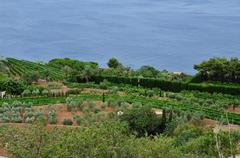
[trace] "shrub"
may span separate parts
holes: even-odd
[[[126,112],[121,116],[120,117],[121,120],[127,122],[131,131],[134,133],[136,132],[138,136],[144,136],[146,132],[147,133],[150,135],[154,135],[156,134],[164,131],[163,126],[164,123],[162,122],[163,118],[162,119],[157,116],[152,110],[150,107],[144,107],[140,108],[134,108]]]
[[[50,92],[46,89],[45,88],[42,92],[43,97],[44,96],[47,96],[49,93]]]
[[[31,91],[28,89],[27,89],[23,91],[22,96],[26,96],[24,97],[29,96],[31,95]]]
[[[84,108],[83,101],[81,100],[77,100],[76,102],[76,106],[82,111]]]
[[[69,102],[68,100],[67,105],[67,109],[69,112],[73,110],[77,107],[77,102],[72,100],[72,101]]]
[[[19,101],[14,101],[12,104],[13,107],[21,107],[23,104]]]
[[[76,115],[75,117],[74,115],[74,120],[76,121],[77,125],[80,125],[82,122],[82,118],[80,116]]]
[[[108,87],[111,83],[106,80],[103,80],[103,82],[101,82],[99,86],[101,90],[102,89],[108,89]]]
[[[57,122],[56,111],[52,109],[50,109],[48,113],[48,120],[50,124],[56,124]]]
[[[119,90],[120,89],[116,86],[114,86],[113,88],[112,86],[111,93],[116,94],[117,94],[117,93]]]
[[[93,112],[96,114],[100,112],[101,110],[95,107],[94,109],[93,107]]]
[[[32,95],[35,96],[39,96],[40,92],[40,90],[38,89],[36,89],[32,91]]]
[[[211,84],[195,83],[191,83],[176,81],[168,81],[159,79],[149,78],[142,78],[139,82],[139,79],[137,78],[113,76],[95,76],[93,78],[96,83],[100,83],[106,80],[112,83],[122,84],[120,83],[129,84],[134,86],[138,86],[138,85],[142,86],[146,88],[159,88],[165,91],[179,92],[183,90],[197,90],[197,91],[213,93],[215,92],[218,93],[222,93],[236,95],[240,94],[240,86],[228,85],[217,85]]]
[[[26,86],[22,81],[12,80],[6,80],[8,81],[3,81],[3,83],[1,83],[0,90],[7,91],[8,94],[17,95],[23,94],[22,93],[24,90]]]
[[[73,121],[70,119],[64,119],[63,121],[63,125],[73,125]]]

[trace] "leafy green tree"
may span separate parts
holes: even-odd
[[[50,73],[49,69],[45,69],[42,73],[43,77],[46,81],[49,81],[51,72]]]
[[[150,135],[155,135],[158,133],[162,133],[164,130],[163,122],[164,124],[166,123],[161,121],[163,121],[161,117],[159,117],[154,113],[150,107],[145,106],[141,108],[134,108],[124,113],[125,114],[121,116],[121,120],[127,122],[131,131],[133,131],[133,133],[135,133],[139,136],[144,136],[146,133]]]
[[[93,75],[94,77],[94,75],[96,71],[95,69],[88,65],[86,65],[83,70],[82,72],[82,76],[86,79],[86,82],[90,82],[88,81],[90,80]]]
[[[31,84],[32,82],[36,82],[40,79],[40,75],[38,71],[34,71],[36,72],[28,73],[27,73],[23,75],[23,79],[26,83]]]
[[[113,58],[109,59],[109,60],[107,64],[109,68],[114,68],[115,69],[121,67],[122,65],[116,58]]]
[[[199,72],[198,75],[200,75],[202,81],[212,81],[231,82],[239,82],[240,80],[240,62],[238,58],[232,58],[229,60],[225,58],[211,58],[207,60],[202,62],[202,63],[195,65],[194,64],[194,69],[195,69]]]
[[[17,95],[23,94],[21,93],[24,91],[25,87],[26,87],[22,81],[12,80],[7,80],[6,82],[5,80],[1,86],[1,89],[7,91],[8,94]]]
[[[149,66],[143,66],[135,72],[138,74],[136,75],[140,76],[152,78],[156,78],[158,76],[159,72],[158,70],[153,67]]]
[[[65,79],[68,79],[69,76],[72,72],[73,71],[72,68],[66,65],[66,66],[63,67],[63,68]]]

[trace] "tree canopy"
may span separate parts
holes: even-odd
[[[195,65],[194,64],[194,69],[196,69],[198,71],[200,78],[201,81],[212,81],[231,82],[240,82],[240,60],[237,58],[232,58],[228,60],[229,59],[223,58],[211,58],[207,60],[202,62],[202,63]]]

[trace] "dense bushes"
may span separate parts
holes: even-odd
[[[146,88],[159,88],[166,91],[179,92],[183,90],[197,90],[202,92],[217,93],[222,93],[235,95],[239,95],[240,93],[240,86],[236,86],[230,85],[232,86],[222,85],[207,84],[199,83],[191,83],[172,81],[168,81],[156,79],[146,78],[131,78],[112,76],[96,76],[92,78],[92,79],[98,84],[105,80],[106,80],[110,82],[121,84],[130,84],[136,86],[142,86]]]
[[[145,136],[140,138],[136,137],[129,132],[127,125],[118,121],[105,121],[100,123],[95,123],[89,126],[82,126],[74,128],[46,128],[40,124],[36,124],[30,125],[26,128],[8,127],[7,126],[0,128],[0,145],[5,147],[11,156],[19,158],[48,157],[72,157],[76,158],[89,157],[100,158],[104,157],[108,158],[112,157],[119,158],[170,158],[193,157],[202,157],[207,158],[218,157],[219,154],[224,155],[221,157],[228,157],[231,155],[239,153],[237,150],[240,138],[240,134],[236,132],[231,132],[231,139],[229,139],[229,133],[220,131],[217,135],[208,129],[198,128],[186,125],[179,126],[174,132],[174,136],[161,136],[149,137]],[[214,139],[216,135],[218,139]],[[217,143],[220,145],[218,149]]]
[[[141,108],[134,108],[129,110],[122,115],[121,118],[122,121],[126,121],[128,123],[130,130],[131,130],[135,133],[136,132],[138,136],[144,136],[146,133],[150,135],[155,135],[155,134],[163,132],[165,128],[165,118],[160,117],[155,114],[152,110],[151,107],[145,106]]]
[[[16,95],[20,95],[24,90],[26,86],[24,84],[22,81],[12,80],[8,80],[4,81],[0,81],[0,91],[7,91],[8,94]]]

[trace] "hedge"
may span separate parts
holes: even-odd
[[[240,95],[240,86],[233,86],[208,84],[198,83],[192,83],[173,81],[169,81],[157,79],[149,78],[140,78],[142,79],[137,78],[112,76],[95,76],[91,78],[91,81],[93,81],[98,84],[104,80],[105,79],[109,81],[110,82],[120,84],[129,84],[135,86],[139,86],[137,85],[147,88],[159,88],[166,91],[179,92],[183,90],[195,90],[203,92],[216,93],[221,93],[235,95]]]

